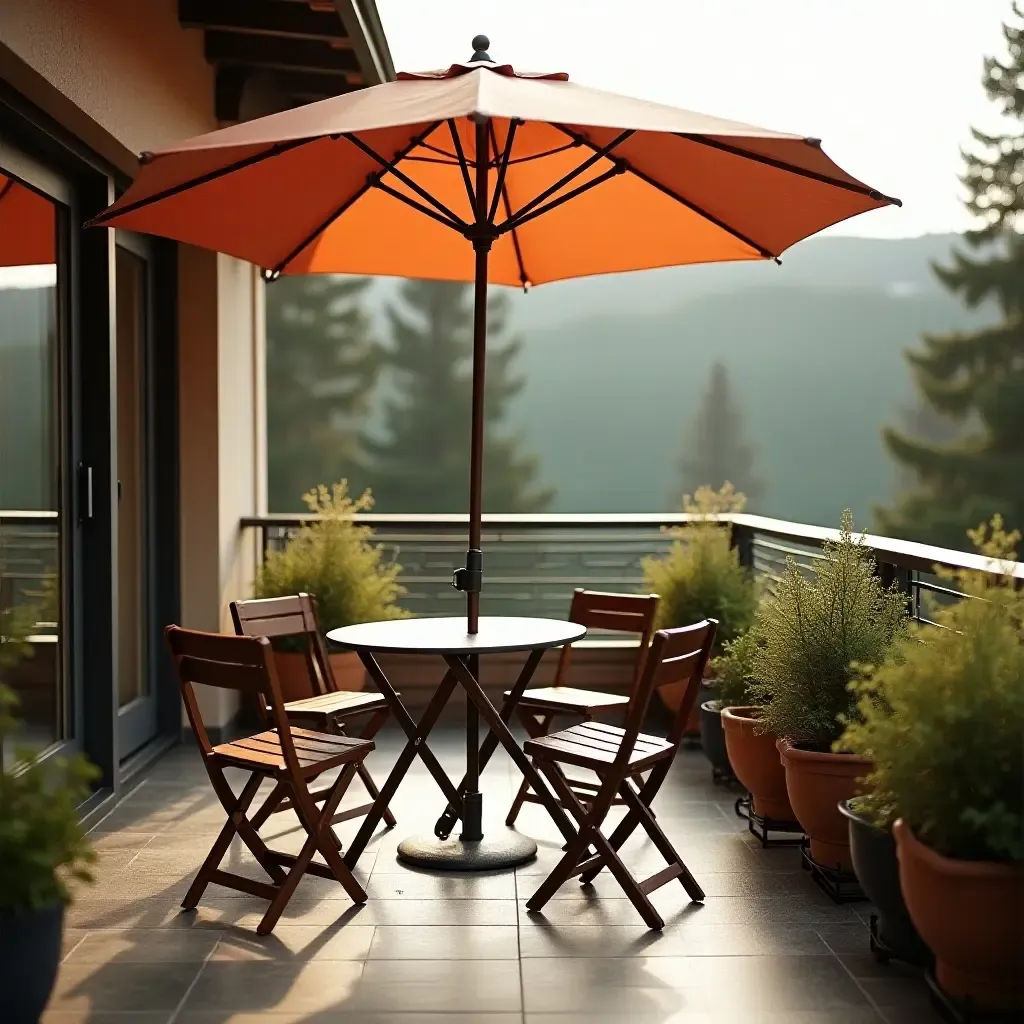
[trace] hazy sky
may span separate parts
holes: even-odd
[[[480,31],[491,37],[491,56],[528,70],[564,70],[577,82],[763,126],[822,138],[827,152],[844,168],[885,193],[902,198],[905,207],[869,213],[832,230],[843,234],[897,236],[963,229],[970,225],[959,201],[960,147],[969,142],[969,125],[992,129],[998,122],[981,86],[983,55],[1002,52],[1001,22],[1011,10],[1008,0],[377,0],[397,70],[440,67],[471,56],[470,39]]]

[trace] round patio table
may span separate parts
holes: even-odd
[[[492,870],[524,863],[537,855],[535,841],[509,828],[485,838],[482,828],[482,795],[479,790],[479,774],[499,744],[506,749],[568,842],[577,833],[574,825],[512,735],[507,723],[546,650],[573,643],[587,634],[585,626],[555,619],[481,616],[477,634],[468,634],[466,617],[400,619],[360,624],[328,631],[327,638],[333,645],[357,652],[367,672],[389,704],[408,741],[344,858],[353,868],[414,759],[419,756],[448,800],[448,806],[436,823],[433,835],[407,838],[398,846],[399,859],[417,866],[451,870]],[[418,723],[412,718],[374,656],[378,654],[436,654],[448,668]],[[426,740],[456,686],[466,690],[466,774],[458,786],[446,775]],[[526,663],[498,713],[479,683],[479,656],[512,652],[527,652]],[[481,745],[479,737],[479,716],[483,717],[490,730]],[[457,820],[462,819],[462,830],[457,841],[449,838]]]

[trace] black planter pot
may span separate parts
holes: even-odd
[[[7,1024],[37,1024],[52,992],[61,956],[64,904],[58,903],[42,909],[20,913],[0,913],[0,1020]]]
[[[873,937],[878,946],[875,951],[880,960],[889,956],[919,966],[928,966],[932,959],[931,953],[918,934],[911,921],[903,899],[899,878],[899,869],[895,841],[891,833],[878,828],[860,816],[844,801],[839,804],[839,809],[848,820],[852,863],[861,888],[877,910],[877,920],[873,927]]]
[[[700,707],[700,721],[701,743],[704,754],[719,776],[734,777],[727,751],[719,701],[707,700]]]

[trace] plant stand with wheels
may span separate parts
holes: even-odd
[[[783,847],[802,846],[805,840],[800,825],[792,820],[782,820],[757,815],[753,810],[753,797],[748,793],[744,796],[737,798],[734,809],[737,816],[747,821],[749,832],[759,840],[763,849]],[[785,834],[784,838],[772,837],[772,832]]]
[[[864,901],[866,897],[861,888],[855,875],[837,868],[828,868],[814,861],[810,856],[809,850],[810,842],[805,836],[801,843],[802,865],[803,869],[809,871],[813,879],[836,904]]]

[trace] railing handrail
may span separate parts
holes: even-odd
[[[0,509],[0,523],[16,523],[23,522],[28,523],[40,521],[51,521],[59,519],[59,512],[51,510],[6,510]]]
[[[930,572],[936,567],[1000,573],[1024,580],[1024,562],[998,563],[982,555],[871,534],[865,534],[865,543],[886,562],[899,568]],[[483,521],[485,528],[510,530],[523,529],[565,529],[607,526],[619,528],[646,528],[682,525],[700,518],[692,513],[668,513],[530,514],[484,514]],[[742,513],[732,513],[714,517],[757,536],[815,544],[840,538],[839,530]],[[356,517],[357,521],[371,526],[437,529],[441,527],[460,528],[469,522],[466,514],[393,514],[365,513]],[[296,527],[319,518],[313,514],[274,513],[269,515],[245,517],[240,521],[241,528]]]

